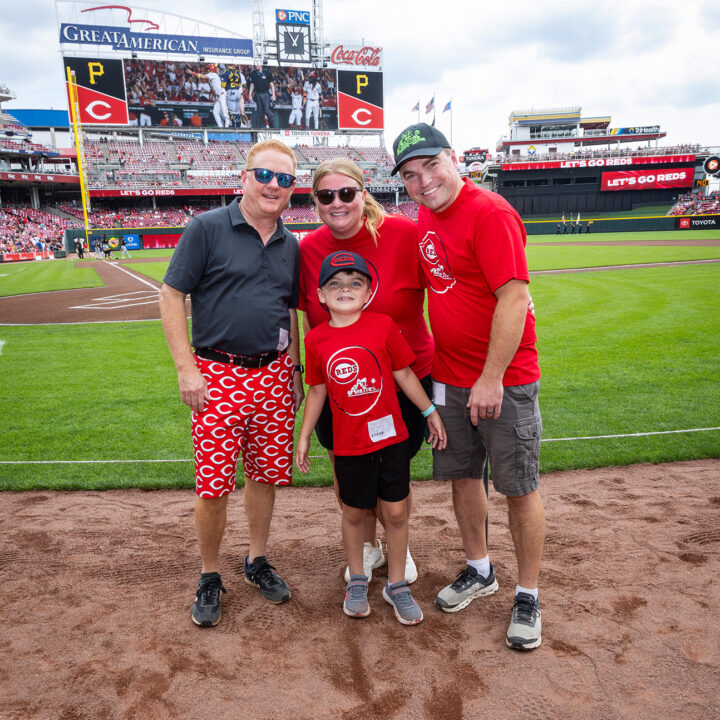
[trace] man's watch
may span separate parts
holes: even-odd
[[[301,364],[299,364],[294,366],[294,372],[300,372],[302,375],[304,372],[304,366]]]

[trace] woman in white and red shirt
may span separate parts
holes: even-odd
[[[300,292],[299,307],[303,312],[305,332],[329,318],[327,310],[319,301],[317,291],[318,276],[323,259],[332,252],[346,250],[357,253],[366,261],[372,276],[372,296],[365,309],[391,316],[417,357],[410,367],[420,380],[429,397],[433,391],[430,375],[434,350],[434,344],[423,315],[425,282],[418,255],[417,225],[405,216],[386,215],[380,205],[365,189],[362,171],[354,162],[345,158],[334,158],[320,164],[314,174],[312,189],[317,212],[324,225],[308,234],[300,241]],[[426,430],[426,423],[419,410],[398,390],[398,396],[403,418],[409,432],[409,453],[412,458],[422,445]],[[384,561],[380,542],[376,537],[374,513],[369,511],[364,552],[365,570],[369,579],[373,568],[381,567]],[[327,403],[316,426],[316,436],[333,460],[332,413]],[[408,550],[405,576],[409,583],[417,579],[417,570]]]

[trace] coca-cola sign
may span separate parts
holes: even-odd
[[[348,47],[341,45],[337,45],[332,51],[330,57],[330,62],[337,65],[350,65],[379,68],[381,64],[382,52],[382,48],[366,46],[358,47]]]

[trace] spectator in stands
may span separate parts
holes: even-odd
[[[416,356],[412,368],[428,394],[431,392],[430,371],[433,353],[433,342],[423,316],[424,289],[417,249],[416,225],[406,217],[385,215],[378,203],[365,189],[362,170],[347,158],[338,157],[321,163],[314,174],[312,188],[318,215],[325,225],[307,234],[300,242],[301,271],[300,276],[300,302],[306,331],[327,319],[327,312],[317,297],[317,280],[322,260],[332,252],[345,249],[361,254],[373,271],[372,297],[366,308],[389,315],[397,323]],[[425,436],[425,419],[417,408],[400,391],[399,398],[403,419],[410,434],[408,449],[410,459],[418,452]],[[376,515],[369,510],[364,543],[364,571],[369,580],[373,570],[384,563],[382,545],[376,534]],[[328,402],[316,426],[316,435],[332,460],[332,415]],[[415,564],[408,549],[406,564],[406,580],[410,583],[418,579]],[[408,514],[412,503],[408,501]]]

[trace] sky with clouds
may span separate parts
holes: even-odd
[[[412,108],[419,100],[421,122],[433,120],[423,110],[434,95],[437,124],[459,152],[477,145],[493,149],[498,138],[508,131],[508,115],[515,109],[581,106],[583,116],[612,115],[612,126],[659,125],[668,135],[663,144],[697,143],[720,146],[720,3],[716,0],[606,0],[586,3],[563,0],[492,2],[485,0],[323,0],[325,41],[376,44],[384,48],[384,96],[387,146],[404,127],[418,120]],[[54,0],[24,0],[4,4],[0,50],[0,80],[18,94],[5,108],[65,108]],[[252,38],[252,2],[246,0],[141,0],[127,5],[156,9],[203,20]],[[274,39],[274,8],[311,9],[311,0],[284,0],[272,4],[265,0],[266,36]],[[451,98],[452,112],[441,112]]]

